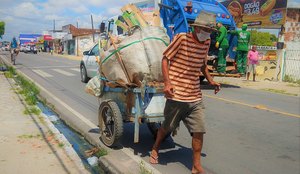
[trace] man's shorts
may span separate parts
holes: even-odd
[[[165,106],[164,113],[165,119],[162,125],[165,130],[169,132],[171,132],[176,129],[179,125],[180,121],[183,121],[188,130],[191,134],[197,132],[204,133],[206,132],[203,112],[204,106],[203,107],[202,101],[192,102],[181,102],[168,99]]]
[[[254,72],[252,73],[256,74],[256,66],[258,65],[254,64],[251,64],[247,65],[247,73],[249,73]]]

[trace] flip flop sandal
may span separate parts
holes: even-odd
[[[158,164],[158,155],[157,157],[153,156],[150,152],[150,158],[149,162],[152,164]],[[150,162],[153,161],[155,162]]]

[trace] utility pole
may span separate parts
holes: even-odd
[[[93,40],[93,44],[95,41],[94,30],[93,17],[91,14],[91,20],[92,28],[93,32],[92,30]]]
[[[79,56],[79,48],[78,35],[76,38],[76,55]],[[76,26],[77,24],[77,30],[78,28],[78,21],[77,19]]]
[[[54,18],[53,23],[53,33],[54,33],[56,29],[55,22],[56,22]]]
[[[52,37],[52,52],[50,47],[50,51],[52,55],[54,51],[54,41]],[[53,35],[54,37],[55,29],[55,18],[53,21]]]

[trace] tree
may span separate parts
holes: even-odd
[[[251,36],[250,44],[252,45],[263,46],[271,46],[275,45],[273,43],[277,41],[277,37],[273,34],[271,34],[268,32],[260,32],[256,30],[252,30],[251,32],[250,30]]]
[[[278,38],[273,34],[271,34],[271,41],[273,42],[277,42],[278,40]]]
[[[5,28],[5,22],[1,21],[0,22],[0,38],[2,39],[3,34],[4,36]]]

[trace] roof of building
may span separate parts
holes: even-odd
[[[70,32],[73,36],[74,37],[88,35],[95,33],[100,33],[100,30],[98,29],[92,29],[82,28],[78,28],[74,26],[71,24],[69,24],[69,30]]]

